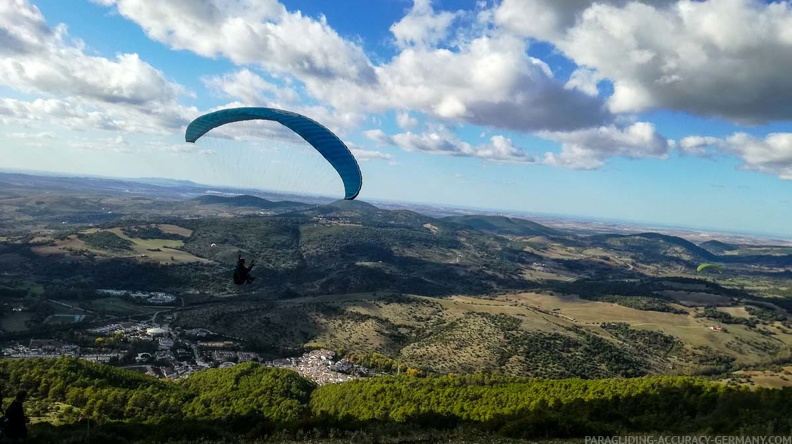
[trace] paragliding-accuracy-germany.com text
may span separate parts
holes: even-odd
[[[792,436],[748,436],[726,435],[694,436],[688,435],[670,436],[585,436],[584,444],[792,444]]]

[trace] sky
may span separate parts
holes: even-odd
[[[266,106],[302,113],[336,132],[358,159],[364,179],[360,200],[389,200],[629,221],[711,230],[772,234],[792,238],[792,24],[792,3],[746,0],[679,1],[573,0],[393,0],[328,2],[324,0],[74,0],[0,0],[0,168],[121,177],[166,177],[242,187],[254,176],[262,188],[288,187],[321,193],[339,179],[313,173],[322,166],[305,166],[296,151],[253,138],[262,129],[223,128],[217,145],[185,144],[183,138],[187,123],[206,112],[237,106]]]

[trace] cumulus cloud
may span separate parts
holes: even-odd
[[[666,158],[674,146],[673,142],[660,135],[651,123],[639,122],[624,128],[612,126],[568,132],[549,132],[539,133],[542,137],[561,142],[563,150],[559,153],[546,153],[543,160],[544,164],[575,169],[596,169],[602,167],[606,159],[616,156],[635,159],[642,158]]]
[[[380,160],[392,160],[393,156],[389,154],[378,151],[369,150],[358,148],[350,148],[350,150],[356,159],[363,161],[375,159]]]
[[[413,117],[407,112],[399,112],[396,116],[397,125],[402,129],[411,129],[416,127],[418,123],[417,119]]]
[[[51,123],[56,123],[67,128],[80,131],[95,129],[136,133],[163,134],[172,134],[174,129],[181,129],[186,122],[197,115],[196,110],[179,107],[162,109],[154,107],[147,114],[144,110],[133,109],[115,104],[104,104],[101,111],[90,103],[85,104],[78,100],[36,99],[32,101],[4,98],[0,98],[0,123],[24,125]]]
[[[694,146],[712,146],[724,153],[738,156],[742,161],[741,169],[760,172],[777,176],[784,180],[792,180],[792,133],[773,133],[763,137],[756,137],[743,133],[736,133],[724,138],[701,137],[695,136],[683,139],[682,143]]]
[[[79,106],[75,106],[69,102],[56,99],[37,99],[33,101],[28,101],[6,98],[0,98],[0,122],[4,124],[27,124],[34,122],[55,121],[66,127],[77,130],[99,129],[112,130],[120,130],[122,123],[105,114],[95,111],[88,111]]]
[[[378,69],[381,91],[370,99],[383,108],[394,107],[417,110],[439,118],[523,131],[542,129],[559,130],[575,129],[600,124],[610,119],[610,115],[603,108],[600,100],[575,90],[568,90],[555,80],[548,66],[540,60],[526,56],[525,42],[521,39],[506,35],[479,37],[460,46],[459,50],[407,48],[388,64]]]
[[[496,7],[494,16],[497,23],[507,29],[520,35],[548,41],[552,41],[562,37],[565,31],[574,26],[581,16],[594,2],[587,0],[504,0]],[[595,3],[621,7],[636,0],[599,0]],[[674,2],[674,0],[652,0],[641,2],[656,5],[666,5]]]
[[[275,0],[241,0],[232,2],[213,0],[192,3],[186,8],[182,0],[164,0],[153,2],[138,0],[102,0],[102,4],[115,6],[121,15],[139,24],[149,37],[177,49],[189,50],[206,57],[224,56],[240,65],[259,64],[272,71],[291,73],[303,78],[343,79],[347,81],[368,83],[374,81],[373,68],[361,48],[338,35],[322,17],[318,20],[303,16],[300,12],[291,13]]]
[[[792,180],[792,133],[775,133],[762,138],[755,138],[744,133],[736,133],[725,140],[726,149],[738,154],[744,162],[745,169],[776,175],[785,180]]]
[[[741,124],[755,124],[792,118],[792,77],[786,74],[792,70],[792,9],[789,2],[762,2],[755,0],[692,1],[688,0],[651,2],[552,0],[504,0],[496,11],[495,17],[501,25],[513,32],[550,41],[580,66],[595,70],[598,75],[613,82],[614,93],[609,100],[610,110],[615,113],[638,112],[651,109],[668,108],[703,116],[724,118]]]
[[[598,82],[603,79],[598,75],[596,71],[584,68],[578,68],[573,72],[565,86],[568,89],[576,89],[590,96],[594,96],[595,97],[599,95]]]
[[[322,17],[314,19],[287,10],[275,0],[260,1],[240,0],[228,5],[217,0],[197,3],[186,11],[181,1],[103,0],[103,4],[113,4],[121,15],[139,24],[151,38],[177,49],[185,49],[207,57],[224,56],[239,65],[256,65],[270,72],[294,78],[305,86],[304,91],[336,112],[360,113],[389,111],[393,109],[412,110],[444,119],[525,131],[540,129],[567,130],[603,124],[612,119],[601,100],[574,89],[567,89],[555,79],[545,63],[526,54],[527,47],[524,39],[492,30],[490,26],[477,27],[474,33],[455,36],[452,49],[433,47],[447,32],[456,13],[434,11],[429,1],[417,0],[405,18],[391,28],[395,38],[403,45],[401,52],[388,62],[377,65],[370,61],[360,46],[339,36]],[[262,99],[249,91],[231,91],[240,99]]]
[[[682,139],[679,144],[679,147],[682,153],[698,156],[707,156],[708,154],[706,148],[720,144],[721,140],[714,137],[693,136],[689,136]]]
[[[381,144],[395,146],[409,152],[419,152],[460,157],[473,157],[491,161],[515,163],[531,163],[535,160],[525,151],[513,145],[510,140],[500,135],[493,136],[487,144],[472,145],[459,139],[445,130],[441,129],[420,134],[415,134],[411,132],[389,135],[385,134],[381,129],[365,131],[366,137]]]
[[[543,40],[551,40],[559,37],[563,30],[573,25],[577,16],[592,3],[588,0],[503,0],[496,10],[495,19],[501,25],[514,32],[527,37],[531,37]]]
[[[182,90],[180,86],[166,80],[162,73],[139,59],[138,54],[119,54],[114,60],[86,55],[80,46],[69,46],[64,40],[66,36],[66,27],[50,29],[38,9],[21,0],[13,0],[0,7],[0,28],[11,44],[0,46],[0,82],[17,90],[69,94],[105,102],[122,103],[137,105],[148,102],[173,100]],[[16,48],[25,48],[18,52]]]
[[[276,104],[286,106],[299,102],[299,93],[289,86],[280,86],[268,81],[246,68],[235,72],[217,76],[206,77],[202,80],[206,86],[217,93],[227,97],[235,99],[248,106],[272,106]]]
[[[87,54],[82,42],[70,42],[65,26],[49,27],[39,10],[24,0],[11,0],[0,4],[0,35],[4,39],[0,49],[0,83],[19,91],[49,95],[59,98],[26,102],[5,100],[0,106],[5,110],[0,112],[16,119],[40,120],[44,118],[63,119],[66,125],[77,129],[98,128],[102,129],[158,132],[182,126],[195,111],[178,105],[178,96],[188,93],[183,87],[166,79],[164,74],[139,58],[138,54],[118,54],[113,60]]]
[[[403,48],[411,46],[433,47],[448,35],[448,30],[454,19],[460,15],[458,12],[449,12],[447,11],[436,13],[432,7],[431,0],[415,0],[413,6],[407,15],[398,22],[392,25],[390,29],[396,39],[397,45]]]

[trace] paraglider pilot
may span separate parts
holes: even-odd
[[[16,395],[15,399],[8,407],[5,414],[7,421],[5,427],[6,437],[12,442],[19,442],[27,436],[27,423],[31,421],[24,413],[23,403],[27,397],[27,390],[20,390]]]
[[[249,273],[254,266],[254,261],[251,261],[249,268],[245,266],[245,259],[241,258],[241,254],[240,253],[238,260],[236,268],[233,275],[234,283],[238,285],[245,284],[250,284],[255,278],[250,276]]]

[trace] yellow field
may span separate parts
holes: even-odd
[[[506,296],[493,300],[481,299],[465,296],[455,296],[447,299],[421,298],[434,301],[440,304],[451,318],[460,318],[467,313],[474,312],[493,314],[501,314],[517,317],[521,322],[521,327],[527,331],[562,332],[564,326],[573,324],[570,320],[538,311],[534,308],[523,303],[517,299],[513,299]]]
[[[756,363],[765,360],[769,357],[754,345],[748,344],[773,344],[778,347],[785,348],[792,345],[792,335],[783,333],[778,324],[764,327],[777,334],[769,338],[743,325],[726,325],[727,332],[712,331],[710,327],[719,323],[705,318],[696,318],[693,311],[689,311],[687,315],[639,310],[611,303],[585,300],[574,296],[565,296],[530,293],[521,293],[501,296],[495,302],[471,298],[459,297],[450,298],[458,304],[465,304],[459,309],[482,311],[515,315],[521,308],[525,317],[521,317],[524,328],[532,330],[543,330],[554,329],[558,325],[576,325],[603,334],[608,334],[597,326],[604,322],[621,322],[629,324],[631,328],[655,331],[674,336],[690,347],[708,346],[722,353],[732,356],[740,363]],[[733,307],[731,311],[737,312],[746,310],[741,307]],[[742,352],[732,350],[738,346],[742,348]],[[517,303],[520,307],[513,307],[510,303]],[[684,309],[681,305],[674,308]]]
[[[192,235],[193,231],[182,227],[170,224],[158,224],[157,227],[162,231],[169,234],[176,234],[185,237],[189,237]]]
[[[786,366],[780,371],[738,371],[733,373],[734,377],[721,381],[727,383],[731,382],[749,386],[773,388],[792,387],[792,366]]]
[[[604,322],[621,322],[629,324],[631,328],[660,332],[676,337],[690,348],[706,346],[733,357],[740,363],[759,363],[769,357],[751,344],[773,344],[782,348],[792,345],[792,335],[783,333],[778,324],[764,327],[776,333],[771,339],[743,325],[726,325],[727,332],[712,331],[710,327],[719,323],[705,318],[695,318],[695,310],[688,310],[688,315],[640,310],[611,303],[584,300],[575,296],[563,296],[532,293],[520,293],[500,296],[494,300],[482,299],[465,296],[456,296],[448,298],[437,298],[413,296],[417,299],[435,303],[442,307],[442,318],[444,322],[461,318],[467,313],[476,312],[514,316],[521,320],[523,330],[564,333],[563,327],[575,325],[607,337],[611,335],[598,326]],[[292,302],[338,302],[347,310],[391,320],[395,323],[410,325],[409,306],[401,304],[385,305],[374,303],[370,294],[348,295],[296,299]],[[746,311],[743,307],[730,307],[725,309],[737,315]],[[743,351],[735,351],[734,347],[740,347]],[[681,306],[674,306],[678,309],[686,309]],[[372,337],[379,336],[371,332]]]
[[[751,316],[747,311],[745,307],[718,307],[717,310],[724,312],[734,317],[740,318],[744,318],[749,319]]]
[[[627,323],[631,329],[658,332],[672,336],[684,344],[684,349],[666,358],[665,366],[654,369],[685,374],[696,370],[695,357],[714,353],[733,357],[739,366],[766,363],[792,350],[792,332],[779,325],[758,325],[754,330],[742,325],[725,325],[727,332],[717,332],[710,329],[717,321],[694,317],[702,308],[686,308],[672,303],[682,314],[638,310],[611,303],[584,300],[578,297],[526,292],[507,294],[488,299],[460,295],[442,298],[404,295],[392,299],[386,292],[309,297],[253,303],[240,301],[182,312],[180,318],[190,326],[204,325],[240,338],[255,330],[258,339],[274,345],[293,348],[308,345],[342,348],[355,353],[379,352],[410,365],[429,365],[439,371],[495,371],[494,363],[498,361],[509,339],[500,328],[496,319],[476,314],[506,315],[519,322],[519,330],[528,334],[552,334],[576,338],[581,337],[569,327],[576,327],[634,353],[635,342],[600,326],[607,321]],[[500,369],[513,368],[521,371],[527,366],[515,355]],[[745,311],[743,307],[727,307],[737,317]],[[414,338],[407,344],[400,338]]]
[[[60,241],[56,241],[54,246],[35,246],[31,248],[31,251],[36,254],[41,255],[66,254],[69,249],[78,250],[87,250],[98,254],[102,254],[102,252],[97,250],[93,250],[87,247],[85,243],[73,236],[70,236],[65,239]]]
[[[738,363],[747,364],[763,362],[772,357],[756,346],[763,344],[771,344],[778,348],[785,349],[792,346],[792,334],[786,333],[779,323],[761,327],[776,333],[770,337],[763,336],[760,332],[743,325],[725,325],[727,332],[712,331],[709,327],[720,324],[710,319],[694,317],[697,310],[671,304],[675,308],[685,310],[688,314],[680,314],[639,310],[612,303],[585,300],[578,297],[543,294],[529,292],[503,295],[493,300],[462,296],[439,298],[412,296],[417,299],[437,304],[443,309],[435,319],[444,322],[462,318],[466,313],[475,312],[513,316],[521,320],[521,326],[523,330],[564,333],[564,326],[577,326],[609,338],[610,334],[599,326],[603,322],[626,322],[631,328],[659,332],[676,337],[690,348],[707,346],[736,359]],[[390,320],[396,324],[415,325],[411,320],[410,306],[403,304],[382,305],[369,293],[294,299],[283,303],[294,304],[328,302],[336,302],[346,310]],[[744,307],[727,307],[721,309],[738,317],[746,313]],[[327,341],[336,333],[331,326],[321,337]],[[367,334],[355,335],[357,340],[369,333],[372,338],[381,337],[366,326]],[[370,346],[380,341],[372,339]]]
[[[135,254],[142,260],[151,262],[170,263],[205,262],[210,262],[209,260],[197,257],[187,252],[175,249],[183,246],[184,242],[180,240],[150,239],[131,238],[125,235],[120,228],[112,228],[114,229],[106,230],[134,243],[133,247]],[[150,251],[148,250],[159,249],[163,251]],[[172,226],[174,230],[181,227]]]
[[[99,257],[136,257],[141,261],[150,262],[169,263],[212,262],[206,259],[195,256],[185,251],[175,249],[183,246],[184,242],[180,240],[131,238],[124,234],[120,227],[104,230],[93,228],[82,231],[86,234],[102,231],[107,231],[133,243],[132,252],[113,252],[89,247],[81,240],[74,236],[70,236],[63,240],[55,241],[55,245],[49,246],[35,246],[30,249],[35,253],[41,255],[68,254],[70,250],[86,250]],[[178,226],[165,224],[158,226],[162,231],[186,236],[192,235],[192,231]],[[55,240],[46,236],[38,236],[30,242],[43,242]],[[162,251],[149,251],[158,249]]]

